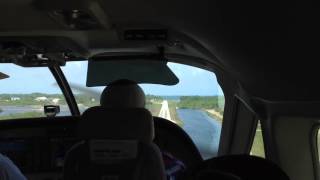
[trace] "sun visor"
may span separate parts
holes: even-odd
[[[138,60],[109,60],[103,61],[93,60],[89,60],[88,64],[87,79],[87,87],[102,86],[106,86],[112,82],[116,80],[123,79],[128,79],[136,82],[140,84],[142,83],[152,84],[171,85],[175,85],[180,81],[177,77],[171,70],[167,65],[167,62],[163,61]]]

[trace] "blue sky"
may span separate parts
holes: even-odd
[[[145,84],[141,85],[146,94],[163,95],[222,95],[222,91],[216,80],[214,73],[190,66],[173,63],[169,63],[167,64],[180,80],[179,84],[173,86],[155,85]],[[11,64],[0,64],[0,71],[10,76],[8,79],[0,80],[0,93],[8,93],[12,94],[17,93],[30,93],[34,92],[49,93],[62,93],[55,84],[55,81],[47,68],[24,68]],[[85,86],[86,81],[87,65],[86,60],[81,62],[71,62],[62,68],[69,82],[76,85]],[[87,88],[96,91],[101,91],[103,88]]]

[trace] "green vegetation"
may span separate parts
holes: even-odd
[[[201,109],[206,112],[209,116],[217,120],[222,122],[223,116],[224,101],[224,97],[222,96],[184,96],[180,97],[180,100],[177,106],[178,108],[187,109]]]
[[[89,107],[96,106],[100,105],[100,101],[95,99],[95,98],[89,95],[85,94],[76,94],[75,96],[77,103],[82,105],[86,107]],[[161,103],[163,99],[159,96],[150,95],[146,95],[146,105],[147,107],[157,103]]]
[[[176,122],[176,124],[180,126],[181,127],[183,126],[183,122],[179,117],[177,113],[177,101],[168,101],[169,108],[171,119],[172,117],[172,120]]]
[[[224,107],[224,102],[224,98],[220,98],[220,96],[184,96],[180,97],[180,100],[177,105],[179,108],[186,109],[215,109],[221,112],[223,111],[222,107]],[[222,100],[223,102],[221,102]]]
[[[40,105],[42,106],[48,104],[52,104],[67,105],[63,94],[52,94],[36,93],[32,93],[30,94],[1,94],[0,97],[0,105],[7,106],[21,106],[36,105]],[[81,104],[88,107],[95,106],[99,104],[99,101],[98,101],[93,97],[89,95],[85,94],[75,94],[75,98],[76,98],[78,104]],[[55,103],[54,100],[59,100]]]
[[[251,154],[257,156],[261,157],[265,157],[264,145],[262,133],[260,125],[259,124],[255,135],[255,136],[252,147],[251,152]]]
[[[148,95],[147,97],[146,104],[146,108],[151,112],[153,116],[158,116],[160,112],[160,110],[162,106],[162,101],[163,101],[162,97],[154,96],[152,96]],[[174,121],[180,126],[184,125],[183,124],[183,123],[179,118],[176,110],[177,106],[177,101],[173,101],[171,99],[168,103],[169,107],[170,115],[173,121]]]
[[[2,111],[1,106],[37,106],[41,107],[44,105],[54,104],[63,105],[67,105],[63,94],[54,94],[34,93],[29,94],[0,94],[0,113],[1,119],[8,119],[28,117],[39,117],[39,114],[31,112],[29,113],[23,113],[1,116]],[[75,97],[80,109],[85,109],[89,107],[96,106],[100,104],[99,100],[92,96],[87,94],[75,94]],[[146,95],[146,106],[154,115],[158,115],[161,107],[161,102],[163,101],[163,97],[151,95]]]
[[[146,99],[147,103],[150,102],[157,102],[161,103],[163,100],[164,99],[160,96],[150,95],[146,95]]]
[[[0,120],[15,119],[29,118],[40,117],[44,117],[45,115],[43,113],[39,112],[24,112],[26,113],[22,113],[12,114],[8,115],[0,116]]]
[[[153,114],[151,115],[158,116],[159,113],[161,108],[161,104],[154,104],[148,103],[146,106],[146,108]]]
[[[37,93],[34,93],[30,94],[1,94],[0,97],[0,105],[9,106],[19,106],[32,105],[36,105],[53,104],[53,100],[55,99],[59,99],[58,103],[61,105],[65,105],[66,103],[64,96],[61,94],[49,94]],[[47,99],[36,100],[40,97],[44,97]]]
[[[80,104],[87,107],[98,106],[100,103],[100,101],[95,99],[96,98],[89,95],[85,94],[76,94],[74,95],[78,105],[79,104]]]
[[[159,96],[150,95],[146,95],[146,108],[153,114],[151,115],[158,116],[159,113],[161,108],[161,103],[163,100],[163,98]]]
[[[218,112],[222,112],[221,103],[224,103],[224,99],[223,96],[184,96],[180,97],[180,101],[178,100],[168,100],[169,104],[169,110],[171,114],[171,118],[179,125],[182,126],[182,122],[179,118],[177,112],[177,108],[201,109],[204,110],[213,110]],[[63,94],[53,94],[35,93],[30,94],[0,94],[0,112],[1,112],[1,106],[41,106],[48,104],[52,104],[67,105]],[[146,95],[146,108],[150,110],[153,115],[158,116],[161,108],[161,104],[164,99],[162,96]],[[86,109],[86,108],[99,105],[99,101],[92,96],[87,94],[75,94],[75,97],[80,109]],[[39,117],[44,116],[43,113],[37,112],[30,112],[26,113],[21,113],[1,116],[1,113],[0,114],[0,119],[14,119],[18,118]],[[207,113],[216,119],[218,119],[213,113]],[[58,103],[53,101],[58,99]]]

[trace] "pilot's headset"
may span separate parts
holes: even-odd
[[[125,79],[121,79],[113,82],[108,85],[103,91],[100,98],[100,102],[101,106],[109,108],[144,108],[145,106],[145,95],[141,87],[135,82],[130,80]]]

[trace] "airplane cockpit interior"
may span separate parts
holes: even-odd
[[[201,0],[195,1],[160,0],[1,0],[0,5],[0,180],[272,180],[320,180],[319,154],[320,136],[318,131],[320,126],[320,92],[318,59],[319,55],[319,7],[304,1],[263,2],[250,0],[238,1]]]

